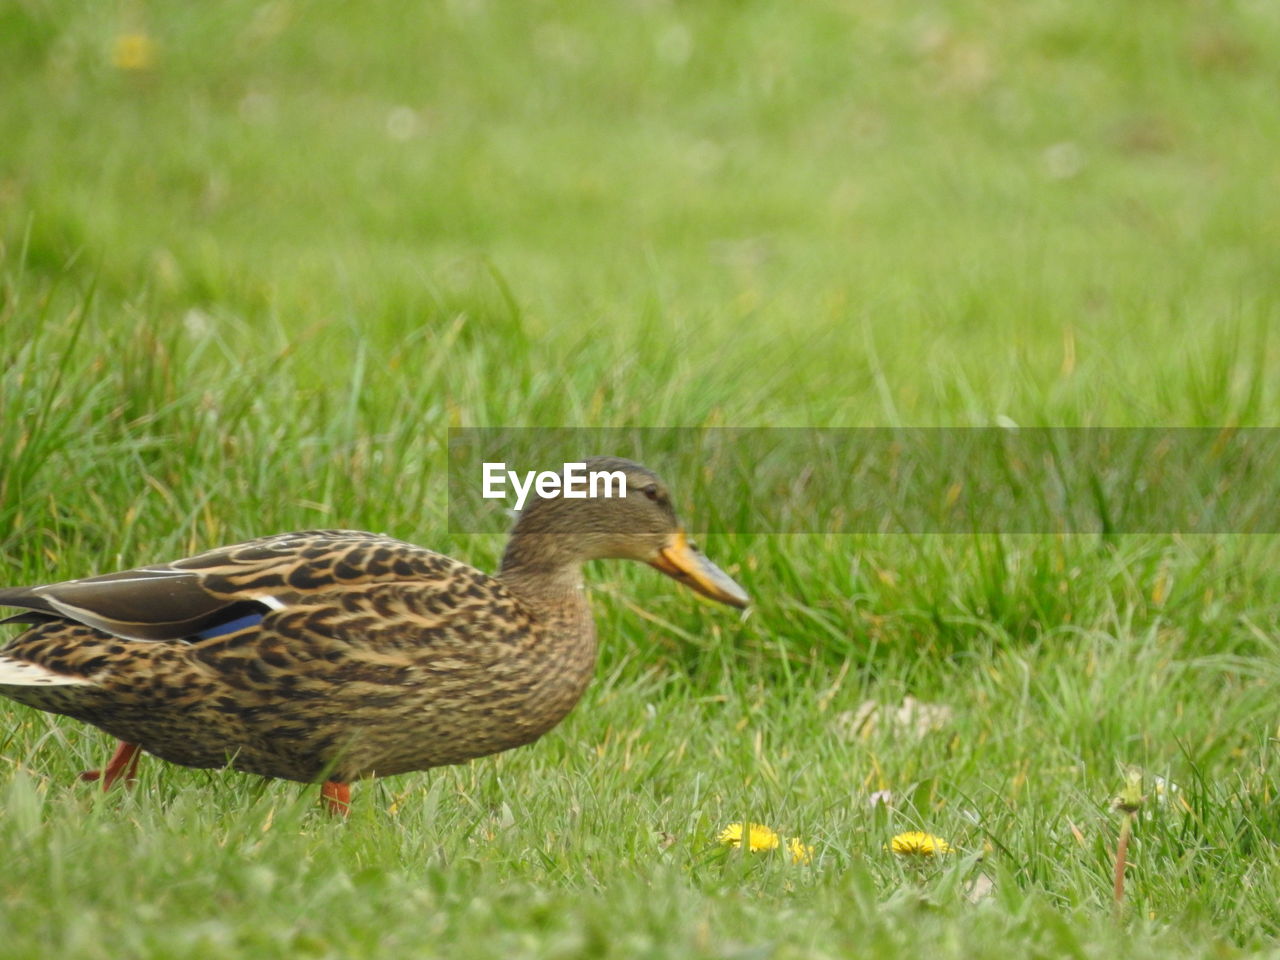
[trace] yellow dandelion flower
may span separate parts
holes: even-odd
[[[140,32],[121,34],[115,37],[112,49],[111,62],[116,69],[129,72],[138,72],[150,69],[154,63],[155,45],[149,35]]]
[[[903,856],[934,856],[952,852],[952,847],[945,839],[919,831],[911,831],[894,836],[887,846],[895,854]]]
[[[767,826],[751,822],[747,826],[747,845],[750,852],[770,851],[778,848],[781,842],[779,835]],[[719,835],[718,839],[721,844],[734,847],[741,847],[743,841],[744,825],[740,822],[730,823]]]
[[[814,847],[804,844],[799,838],[793,837],[787,840],[787,850],[790,857],[790,861],[794,864],[806,864],[811,863],[814,855]]]

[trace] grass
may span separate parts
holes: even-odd
[[[363,5],[359,10],[308,2],[128,5],[25,0],[0,10],[0,563],[7,583],[82,576],[283,529],[348,525],[388,531],[492,568],[502,539],[447,531],[447,429],[451,426],[1280,425],[1275,151],[1280,18],[1262,4],[837,4],[697,3]],[[704,542],[759,600],[748,618],[703,605],[647,570],[604,564],[590,573],[604,647],[596,681],[568,721],[532,747],[467,765],[358,786],[352,821],[334,824],[315,809],[314,788],[146,763],[137,791],[106,797],[73,779],[110,746],[97,731],[15,707],[0,719],[3,955],[124,956],[919,956],[1239,956],[1273,952],[1279,923],[1276,715],[1279,547],[1272,536],[767,536],[742,532]],[[1130,765],[1147,774],[1122,911],[1110,902],[1115,796]],[[815,846],[812,865],[721,849],[718,831],[748,819]],[[895,709],[907,694],[952,710],[940,730],[848,729],[865,701]],[[957,852],[918,869],[884,851],[893,834],[916,828],[947,837]],[[119,38],[142,35],[150,62],[130,70]]]

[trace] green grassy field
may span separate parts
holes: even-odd
[[[16,1],[0,8],[0,582],[18,584],[86,575],[282,530],[345,525],[384,531],[493,568],[502,538],[448,534],[445,470],[449,426],[1280,425],[1280,179],[1277,174],[1280,14],[1268,3],[666,3],[243,3]],[[603,650],[596,681],[571,718],[534,746],[462,766],[356,786],[352,819],[336,824],[316,807],[314,787],[146,763],[136,791],[106,796],[73,778],[110,749],[100,732],[14,706],[0,710],[0,956],[631,957],[1228,957],[1273,953],[1280,928],[1280,572],[1273,536],[709,536],[704,545],[757,599],[747,618],[701,602],[651,571],[612,563],[589,571]],[[1117,795],[1131,766],[1146,776],[1122,908],[1111,902]],[[746,819],[813,846],[812,862],[724,849],[717,834]],[[944,836],[955,851],[920,863],[885,850],[907,829]],[[950,708],[929,731],[887,721],[907,695]],[[869,700],[888,712],[859,732],[848,718]]]

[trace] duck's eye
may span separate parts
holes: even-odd
[[[644,495],[650,500],[655,502],[659,500],[659,491],[656,484],[651,484],[643,488]]]

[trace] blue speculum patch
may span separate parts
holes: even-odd
[[[207,639],[235,632],[242,629],[259,624],[263,618],[263,613],[254,612],[226,622],[208,627],[198,632],[194,636],[199,639]]]

